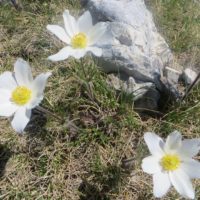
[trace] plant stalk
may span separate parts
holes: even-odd
[[[181,100],[182,101],[186,98],[187,98],[189,94],[196,84],[197,82],[200,78],[200,71],[196,78],[193,82],[189,87],[188,89],[185,93]]]

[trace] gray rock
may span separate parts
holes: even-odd
[[[183,72],[182,77],[183,80],[186,85],[189,85],[193,83],[197,76],[197,73],[191,69],[190,68],[186,68]]]
[[[134,98],[134,102],[135,101],[142,97],[146,93],[150,90],[155,90],[155,84],[154,84],[151,82],[140,83],[136,83],[136,82],[133,77],[129,77],[122,75],[122,77],[120,77],[114,74],[109,74],[107,80],[108,84],[112,86],[114,88],[119,91],[123,91],[129,94],[132,94]]]
[[[113,87],[117,90],[119,91],[123,91],[129,94],[132,94],[135,107],[137,108],[139,112],[148,111],[150,112],[159,110],[158,109],[158,102],[160,98],[160,95],[154,83],[150,82],[140,83],[136,83],[136,82],[133,77],[128,77],[124,74],[122,73],[120,78],[117,74],[109,74],[107,80],[108,84]]]
[[[142,97],[150,90],[154,90],[156,85],[151,82],[140,83],[136,83],[133,77],[129,77],[127,83],[127,88],[126,92],[129,93],[133,94],[134,98],[134,102],[135,101]]]
[[[148,112],[152,114],[157,114],[153,111],[158,111],[158,102],[160,99],[160,93],[154,88],[152,88],[146,92],[142,97],[143,98],[140,98],[135,101],[135,106],[139,112]]]
[[[108,25],[108,31],[111,35],[112,41],[109,45],[104,46],[104,51],[102,59],[102,66],[106,72],[117,72],[121,71],[126,73],[126,74],[135,78],[135,80],[146,82],[155,82],[159,87],[159,78],[162,74],[165,66],[172,61],[172,54],[167,44],[158,32],[152,19],[152,15],[147,9],[143,0],[88,0],[88,8],[96,19],[105,21]]]
[[[88,0],[87,6],[91,13],[95,21],[103,21],[108,25],[107,40],[100,43],[103,48],[103,56],[99,59],[99,63],[107,73],[117,73],[126,75],[126,91],[129,92],[137,91],[140,87],[141,94],[139,97],[142,97],[150,92],[155,101],[151,102],[146,102],[148,105],[152,104],[155,109],[156,107],[156,103],[160,97],[159,92],[163,92],[163,90],[168,90],[171,95],[176,98],[180,96],[176,86],[179,74],[173,72],[173,57],[169,47],[162,36],[158,33],[151,14],[145,6],[144,0]],[[132,89],[128,88],[128,82],[130,82],[133,87]],[[115,88],[120,88],[120,84],[116,82]],[[165,68],[169,71],[163,75]],[[171,71],[167,67],[168,66],[172,67]],[[163,82],[163,80],[168,79],[163,84]],[[145,89],[141,90],[145,85]],[[152,86],[154,91],[152,94]],[[170,75],[172,72],[173,76]]]
[[[168,80],[172,80],[170,81],[174,83],[177,84],[181,75],[181,72],[178,71],[172,68],[168,67],[167,66],[164,70],[164,75]]]

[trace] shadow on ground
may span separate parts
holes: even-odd
[[[27,150],[30,149],[29,154],[31,157],[35,157],[39,156],[35,154],[40,154],[40,153],[43,149],[45,147],[52,144],[53,142],[53,141],[49,135],[49,134],[45,127],[47,122],[47,118],[45,114],[36,110],[33,110],[30,122],[29,123],[26,128],[27,135],[26,142]]]
[[[9,149],[5,146],[0,144],[0,179],[4,174],[6,165],[8,161],[12,154],[10,150],[11,149]]]

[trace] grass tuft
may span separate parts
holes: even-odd
[[[63,123],[34,109],[32,119],[27,128],[27,134],[23,136],[17,135],[12,129],[8,120],[0,119],[0,199],[36,199],[97,200],[106,200],[153,199],[151,177],[141,171],[141,160],[149,154],[143,139],[144,132],[153,131],[164,137],[176,129],[182,132],[185,138],[192,138],[199,137],[200,101],[200,90],[198,85],[190,96],[182,103],[178,103],[172,106],[163,118],[157,119],[149,117],[144,120],[134,111],[134,106],[131,95],[117,92],[107,84],[107,75],[100,70],[95,60],[88,56],[79,61],[72,59],[63,62],[51,63],[46,58],[59,50],[63,45],[46,31],[46,24],[61,23],[63,10],[68,9],[75,13],[79,12],[81,6],[79,0],[46,0],[42,1],[36,0],[21,0],[19,5],[23,8],[18,12],[9,2],[0,3],[0,72],[13,69],[13,65],[17,58],[21,57],[30,62],[34,75],[51,70],[53,74],[49,80],[45,92],[45,97],[42,103],[43,107],[47,108],[52,112],[63,119]],[[199,62],[199,5],[198,1],[164,0],[153,0],[147,2],[161,31],[178,59],[185,66],[189,65],[196,66]],[[162,199],[178,199],[178,194],[172,189],[169,194]],[[128,168],[122,166],[122,161],[132,158],[133,161]],[[195,181],[196,189],[196,199],[200,197],[199,181]]]

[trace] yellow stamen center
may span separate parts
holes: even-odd
[[[87,36],[83,33],[79,33],[77,34],[72,38],[71,43],[72,47],[76,49],[81,49],[86,47],[87,45]]]
[[[175,154],[166,154],[161,160],[161,165],[165,171],[173,171],[180,167],[180,163],[181,163],[179,156]]]
[[[16,87],[12,93],[12,98],[11,96],[12,101],[18,105],[22,106],[23,105],[24,105],[29,102],[29,99],[30,101],[32,95],[32,91],[28,88],[24,86],[18,86],[20,87]]]

